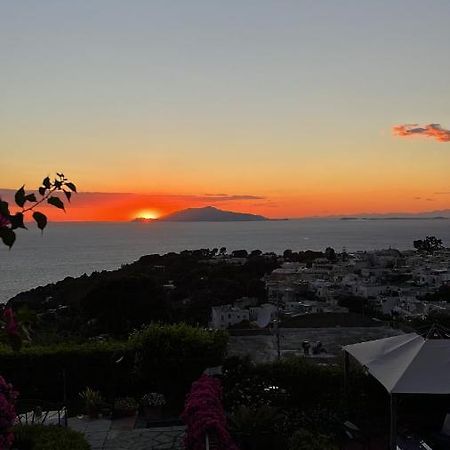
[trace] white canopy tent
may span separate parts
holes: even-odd
[[[348,354],[353,357],[375,378],[384,386],[391,396],[391,449],[396,449],[395,404],[395,394],[450,394],[450,339],[427,339],[415,333],[398,336],[350,345],[344,347],[346,366],[348,368]]]

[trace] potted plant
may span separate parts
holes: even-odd
[[[98,418],[100,409],[103,405],[103,400],[101,395],[99,391],[94,390],[89,387],[86,387],[86,389],[78,394],[82,399],[84,401],[85,411],[89,418],[94,419]]]
[[[144,395],[141,400],[141,405],[144,415],[147,420],[157,420],[161,418],[162,414],[162,407],[166,404],[166,400],[163,394],[154,392],[152,392]]]
[[[114,403],[114,417],[127,417],[134,416],[136,413],[138,408],[138,404],[134,398],[130,397],[125,397],[121,398],[117,398]]]

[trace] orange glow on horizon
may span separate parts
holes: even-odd
[[[130,221],[136,218],[156,219],[182,209],[213,206],[223,210],[264,215],[269,218],[295,218],[316,216],[350,215],[361,215],[375,213],[415,213],[429,211],[440,211],[449,209],[450,191],[425,191],[421,189],[399,189],[395,191],[383,190],[361,190],[349,197],[347,189],[329,191],[317,189],[302,193],[275,193],[268,196],[216,194],[168,194],[82,193],[74,195],[70,204],[66,203],[66,213],[48,205],[42,205],[37,209],[47,215],[50,221]],[[5,199],[14,205],[13,190]],[[31,214],[27,219],[32,221]]]
[[[141,210],[137,213],[135,215],[134,213],[132,218],[155,219],[159,218],[161,214],[157,211],[152,209],[144,209],[146,210]]]

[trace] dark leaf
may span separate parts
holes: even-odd
[[[23,213],[17,212],[14,216],[11,216],[10,215],[9,220],[11,224],[11,228],[14,229],[21,228],[26,229],[25,225],[24,224],[24,217]]]
[[[71,183],[73,182],[68,182],[65,184],[71,191],[76,192],[77,192],[75,184]]]
[[[55,185],[56,189],[60,190],[62,186],[62,181],[56,180],[55,178],[54,183],[54,187]]]
[[[63,202],[60,198],[53,196],[47,200],[49,204],[50,204],[56,207],[65,211],[64,203]]]
[[[26,201],[24,186],[23,186],[16,192],[15,197],[15,201],[16,203],[19,207],[23,207]]]
[[[43,185],[46,189],[50,189],[51,185],[50,178],[48,177],[46,177],[43,181],[42,183]]]
[[[46,188],[44,187],[39,187],[39,194],[42,196],[44,196],[46,191]]]
[[[14,243],[16,239],[16,236],[14,231],[7,227],[0,227],[0,238],[4,244],[10,248],[11,248]]]
[[[27,201],[31,202],[35,202],[37,201],[36,197],[34,193],[26,195],[26,197],[25,197]]]
[[[8,202],[2,201],[0,199],[0,215],[7,218],[10,214],[8,204]]]
[[[11,348],[14,352],[19,352],[22,347],[22,339],[20,335],[18,334],[9,334],[8,336],[9,344]]]
[[[47,219],[46,215],[36,211],[37,212],[34,212],[32,216],[33,218],[36,222],[39,229],[42,230],[46,227],[47,223]]]
[[[61,173],[57,173],[57,176],[61,178],[64,178],[64,174]]]
[[[64,191],[64,193],[68,201],[70,202],[71,197],[72,193],[68,191]]]

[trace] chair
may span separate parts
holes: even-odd
[[[351,441],[361,446],[365,449],[369,449],[369,442],[368,438],[364,435],[359,427],[353,423],[349,421],[345,421],[343,424],[345,437]]]
[[[445,417],[441,431],[441,434],[445,435],[450,437],[450,413],[447,413]]]
[[[55,425],[67,427],[67,409],[64,405],[36,400],[22,400],[18,402],[17,409],[17,421],[20,424],[35,425],[37,424],[42,425]]]

